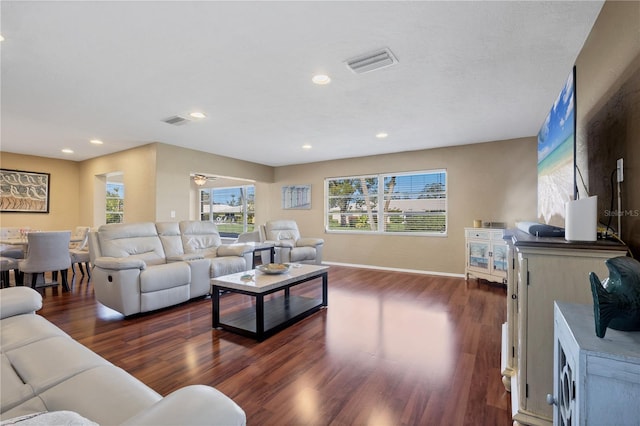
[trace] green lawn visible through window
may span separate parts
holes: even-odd
[[[245,186],[230,187],[204,188],[200,189],[200,219],[204,221],[211,221],[215,223],[221,236],[236,237],[243,232],[250,232],[254,230],[254,211],[255,189],[254,185],[243,185]]]
[[[447,233],[447,191],[445,170],[332,178],[325,180],[326,210],[325,215],[327,231],[346,232],[411,234],[442,235]]]

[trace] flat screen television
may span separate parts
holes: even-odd
[[[565,203],[572,200],[576,199],[576,147],[575,143],[576,127],[576,70],[574,66],[543,124],[538,134],[537,190],[538,200],[537,208],[538,222],[565,228]]]

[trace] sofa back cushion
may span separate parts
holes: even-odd
[[[179,257],[185,253],[183,248],[179,225],[178,222],[156,222],[156,228],[164,250],[165,254],[168,259]]]
[[[181,221],[179,224],[184,252],[188,254],[193,253],[201,254],[206,257],[216,257],[217,249],[222,243],[220,236],[215,223],[206,221]]]
[[[154,223],[148,222],[146,223],[122,224],[112,224],[102,225],[97,232],[101,254],[102,256],[119,258],[126,257],[133,257],[143,259],[147,265],[154,265],[167,263],[165,253]]]
[[[292,220],[273,220],[275,221],[270,221],[265,224],[265,239],[269,241],[286,241],[286,240],[294,242],[300,239],[300,233],[296,222]]]

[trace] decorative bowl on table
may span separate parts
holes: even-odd
[[[290,264],[274,263],[270,263],[268,264],[259,265],[255,268],[266,274],[282,274],[288,272],[290,268]]]

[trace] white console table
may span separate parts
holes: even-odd
[[[504,229],[478,228],[465,228],[465,238],[466,258],[465,277],[467,280],[471,276],[502,284],[506,284],[507,274],[507,245],[503,238]]]

